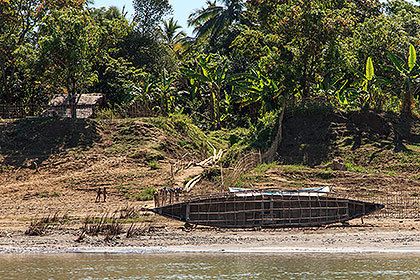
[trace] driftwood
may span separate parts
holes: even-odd
[[[223,154],[223,150],[221,148],[218,152],[217,150],[212,144],[208,142],[208,143],[213,149],[213,156],[210,157],[196,164],[196,166],[201,166],[199,167],[206,168],[213,167],[222,158]],[[201,180],[201,175],[202,174],[198,175],[193,178],[186,184],[184,189],[188,192]]]
[[[204,168],[207,167],[215,165],[222,157],[223,155],[223,150],[219,150],[217,153],[217,150],[212,144],[208,142],[208,143],[213,149],[213,156],[210,157],[206,159],[201,162],[196,164],[198,166],[200,166]]]
[[[189,192],[201,179],[201,175],[202,174],[198,175],[189,181],[185,186],[185,191]]]

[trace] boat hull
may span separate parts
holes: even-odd
[[[339,198],[324,194],[319,195],[298,194],[268,194],[262,193],[238,194],[227,193],[203,197],[192,198],[182,203],[177,203],[153,209],[152,211],[158,214],[187,223],[199,225],[229,228],[253,228],[257,227],[266,228],[299,227],[309,227],[320,226],[334,223],[343,222],[369,214],[380,209],[384,208],[384,205],[343,198]]]

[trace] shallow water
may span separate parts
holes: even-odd
[[[420,279],[420,255],[390,254],[381,255],[377,254],[343,254],[280,254],[276,255],[264,254],[127,254],[123,255],[111,254],[67,254],[65,255],[26,255],[12,256],[8,255],[0,256],[0,279],[162,279]]]

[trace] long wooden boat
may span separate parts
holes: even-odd
[[[384,205],[336,197],[331,194],[312,192],[298,193],[288,194],[274,193],[269,194],[262,192],[248,192],[224,193],[194,197],[180,203],[176,203],[152,209],[152,211],[163,216],[191,224],[229,228],[252,228],[256,227],[267,228],[296,227],[312,227],[347,221],[352,219],[358,218],[384,208]]]

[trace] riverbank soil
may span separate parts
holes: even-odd
[[[153,207],[149,189],[158,189],[174,183],[170,171],[174,166],[201,161],[213,153],[212,147],[228,149],[228,140],[215,139],[187,122],[161,119],[116,120],[112,121],[43,119],[0,122],[0,252],[29,252],[64,251],[77,248],[116,247],[145,247],[182,250],[197,250],[202,249],[227,250],[285,248],[345,249],[356,248],[420,249],[420,223],[417,203],[420,192],[419,120],[406,121],[368,113],[310,117],[287,117],[284,124],[284,139],[279,149],[278,164],[263,165],[241,177],[239,184],[247,187],[291,189],[316,186],[330,186],[333,191],[352,198],[386,203],[386,209],[370,217],[350,221],[350,226],[335,225],[319,228],[272,230],[224,230],[201,227],[186,229],[183,224],[158,216],[144,210]],[[200,193],[224,191],[210,176],[197,185],[193,192]],[[118,234],[111,234],[104,229],[96,234],[81,234],[99,223],[119,226]],[[340,158],[346,162],[347,171],[318,168],[334,158]],[[39,236],[26,235],[31,226],[43,218],[49,218]],[[98,188],[107,190],[106,201],[96,202]],[[186,181],[197,174],[179,174]],[[405,205],[398,200],[404,197]]]

